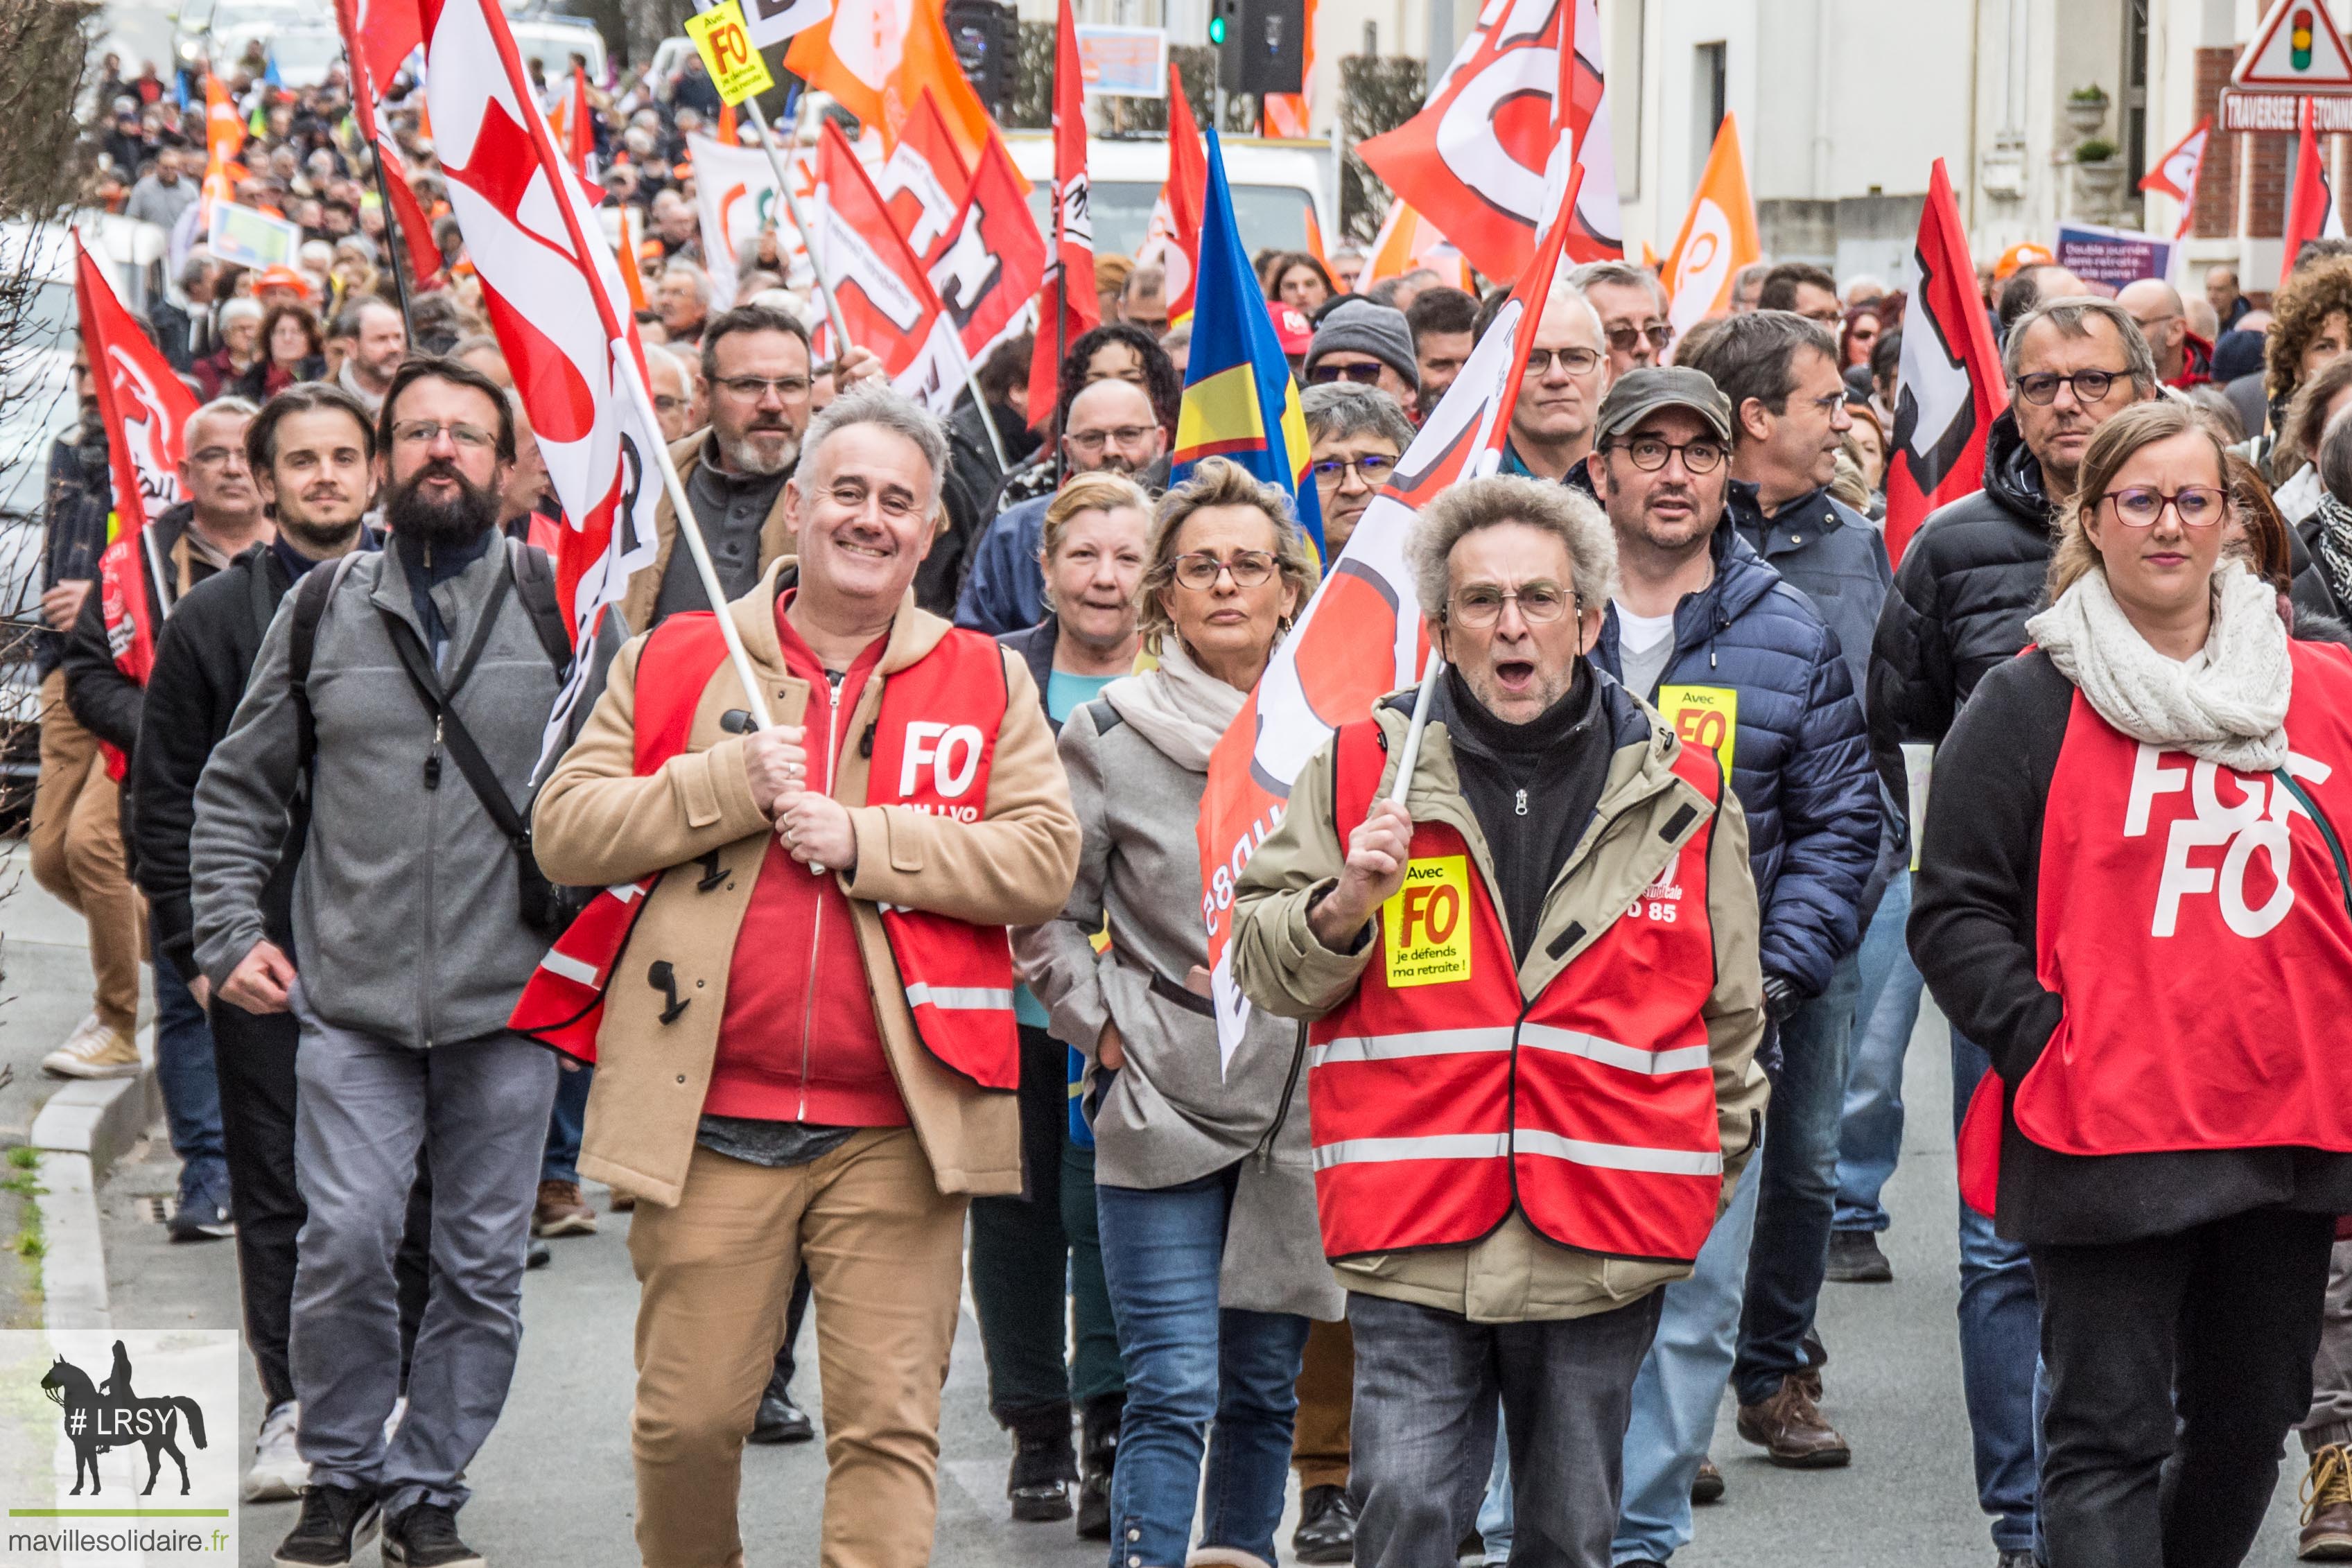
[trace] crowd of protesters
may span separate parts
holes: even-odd
[[[2263,310],[2220,268],[2196,297],[2147,279],[2106,299],[2028,246],[1982,278],[2011,401],[1987,436],[1982,490],[1932,515],[1895,563],[1883,534],[1906,300],[1801,261],[1742,272],[1731,312],[1677,337],[1653,271],[1608,261],[1567,273],[1530,327],[1501,473],[1453,488],[1416,520],[1408,562],[1443,674],[1416,752],[1408,692],[1339,731],[1238,880],[1233,960],[1254,1019],[1220,1056],[1195,834],[1212,749],[1502,305],[1421,270],[1364,285],[1360,254],[1264,253],[1265,303],[1300,384],[1324,555],[1285,492],[1215,458],[1170,482],[1189,337],[1157,264],[1097,258],[1103,325],[1066,345],[1054,409],[1028,407],[1031,336],[1002,342],[945,421],[882,385],[870,353],[814,360],[810,309],[762,237],[733,307],[713,309],[683,142],[718,107],[702,74],[588,87],[605,195],[639,212],[650,390],[725,603],[712,604],[666,500],[655,553],[592,647],[572,651],[545,552],[561,515],[414,113],[393,116],[444,267],[408,278],[340,77],[288,90],[247,58],[218,77],[247,124],[232,195],[302,229],[292,264],[238,269],[191,238],[146,326],[201,401],[146,580],[157,652],[143,682],[117,662],[124,610],[91,590],[107,534],[109,443],[91,396],[51,458],[35,876],[89,923],[91,1012],[44,1065],[68,1078],[133,1075],[142,953],[154,972],[156,1064],[183,1171],[173,1236],[235,1238],[264,1403],[246,1497],[302,1501],[275,1561],[332,1568],[380,1529],[388,1562],[473,1564],[456,1520],[515,1369],[523,1272],[599,1223],[583,1174],[625,1213],[637,1281],[635,1531],[648,1565],[738,1563],[742,1444],[827,1437],[826,1561],[917,1564],[932,1551],[941,1392],[967,1258],[1016,1521],[1068,1521],[1126,1568],[1271,1563],[1293,1469],[1298,1562],[1657,1568],[1735,1491],[1711,1457],[1727,1386],[1738,1439],[1795,1471],[1851,1463],[1818,1310],[1824,1285],[1884,1283],[1905,1056],[1927,993],[1952,1021],[1962,1386],[1997,1568],[2242,1561],[2297,1428],[2309,1453],[2303,1555],[2352,1558],[2352,1260],[2326,1217],[2352,1210],[2345,1070],[2324,1041],[2352,999],[2352,896],[2326,785],[2352,765],[2352,246],[2320,241]],[[102,204],[188,237],[205,168],[205,66],[126,77],[110,57],[98,91]],[[1399,969],[1423,876],[1459,900],[1447,986]],[[520,1001],[583,973],[611,985],[556,1053],[509,1026]],[[714,616],[732,619],[775,722],[745,712]],[[537,766],[551,706],[577,658],[593,662],[559,752]],[[791,1394],[804,1315],[828,1368],[818,1417]],[[2232,953],[2228,987],[2165,958],[2181,929]],[[1913,768],[1935,746],[1937,810],[1920,826]],[[607,889],[571,923],[559,888]]]

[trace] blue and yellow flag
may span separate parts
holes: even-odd
[[[1297,516],[1321,558],[1324,547],[1316,487],[1308,480],[1310,446],[1296,384],[1237,229],[1217,132],[1207,132],[1209,176],[1196,279],[1190,355],[1171,464],[1171,484],[1183,482],[1202,458],[1222,456],[1293,495]]]

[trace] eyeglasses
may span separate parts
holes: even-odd
[[[1377,385],[1383,366],[1377,362],[1370,363],[1333,363],[1327,360],[1317,363],[1308,370],[1307,378],[1310,384],[1330,384],[1343,380],[1360,384]]]
[[[796,401],[808,395],[812,383],[807,377],[766,378],[755,376],[738,376],[719,380],[716,384],[736,398],[748,402],[761,401],[771,389],[783,401]]]
[[[1275,556],[1265,552],[1242,551],[1223,559],[1204,551],[1187,553],[1175,558],[1173,575],[1182,587],[1196,592],[1206,592],[1213,588],[1222,574],[1229,574],[1236,587],[1247,589],[1265,584],[1279,565]]]
[[[1843,326],[1843,312],[1833,308],[1823,310],[1799,312],[1804,319],[1835,330]]]
[[[1716,441],[1702,438],[1677,445],[1654,437],[1639,437],[1607,444],[1624,452],[1636,468],[1645,472],[1662,471],[1670,458],[1679,455],[1686,470],[1695,475],[1711,473],[1723,462],[1725,448]]]
[[[468,451],[488,451],[494,444],[493,435],[478,426],[463,423],[446,423],[418,419],[400,422],[392,428],[394,445],[414,447],[428,445],[446,431],[454,445]]]
[[[2034,373],[2019,377],[2016,384],[2019,395],[2026,401],[2037,405],[2048,405],[2053,403],[2061,385],[2070,386],[2078,404],[2089,405],[2102,402],[2116,382],[2128,373],[2095,370],[2078,371],[2069,377],[2051,373]]]
[[[1395,457],[1373,454],[1351,459],[1335,458],[1316,461],[1311,466],[1317,483],[1326,487],[1336,487],[1343,483],[1348,473],[1352,470],[1365,486],[1377,489],[1385,484],[1394,472],[1399,461]]]
[[[1606,335],[1612,350],[1621,353],[1633,353],[1644,340],[1654,352],[1663,353],[1673,341],[1675,334],[1671,325],[1659,321],[1643,328],[1623,324],[1609,330]]]
[[[1591,348],[1572,347],[1556,350],[1535,348],[1529,350],[1525,362],[1525,374],[1540,379],[1546,376],[1556,360],[1570,375],[1588,374],[1601,363],[1601,355]]]
[[[188,460],[193,466],[203,468],[218,468],[229,464],[233,459],[241,461],[243,455],[242,448],[228,447],[208,447],[189,454]]]
[[[653,398],[654,405],[658,413],[671,413],[685,405],[687,400],[683,397],[673,395],[656,394]]]
[[[1539,581],[1522,584],[1514,591],[1476,584],[1454,594],[1449,600],[1450,619],[1467,627],[1483,628],[1497,624],[1507,601],[1517,601],[1522,618],[1530,625],[1551,624],[1565,616],[1573,601],[1580,609],[1580,600],[1553,583]]]
[[[1107,431],[1071,432],[1065,437],[1075,451],[1091,456],[1102,451],[1107,441],[1116,443],[1122,448],[1136,447],[1146,441],[1157,427],[1153,426],[1131,426],[1116,427]]]
[[[2193,528],[2210,527],[2222,521],[2228,512],[2228,494],[2219,488],[2192,486],[2169,493],[2152,487],[2135,487],[2106,492],[2100,500],[2111,505],[2118,521],[2130,528],[2152,528],[2168,505],[2173,508],[2182,526]]]

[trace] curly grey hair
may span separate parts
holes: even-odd
[[[950,460],[948,441],[942,424],[925,408],[879,379],[864,382],[839,395],[811,420],[802,442],[799,471],[804,479],[812,473],[818,451],[833,436],[852,426],[873,426],[907,438],[922,452],[931,475],[931,490],[926,507],[937,507]]]
[[[1574,594],[1584,610],[1605,605],[1613,591],[1617,572],[1617,548],[1612,528],[1598,505],[1580,490],[1528,477],[1497,475],[1464,483],[1445,490],[1420,514],[1406,546],[1423,615],[1443,619],[1451,595],[1450,556],[1464,537],[1487,527],[1517,522],[1559,536],[1570,558]]]

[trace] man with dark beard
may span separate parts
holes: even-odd
[[[525,1247],[558,1069],[551,1054],[505,1026],[548,941],[527,921],[518,845],[501,826],[525,796],[561,676],[519,578],[545,567],[498,533],[499,496],[516,458],[512,409],[494,383],[455,361],[424,357],[394,374],[379,420],[376,467],[393,543],[307,577],[275,615],[242,702],[199,781],[191,850],[195,955],[218,1000],[256,1014],[292,1013],[299,1029],[296,1169],[309,1213],[299,1237],[289,1357],[309,1482],[299,1521],[276,1552],[278,1563],[343,1565],[382,1514],[385,1562],[433,1568],[482,1561],[457,1538],[454,1517],[469,1495],[460,1478],[496,1423],[515,1366]],[[404,1416],[387,1446],[384,1428],[400,1390],[394,1247],[420,1151],[426,1150],[435,1265]],[[292,952],[271,939],[263,904],[306,778],[310,807],[292,895]]]
[[[376,543],[361,521],[373,496],[374,429],[363,406],[341,388],[314,382],[284,390],[255,416],[245,433],[246,459],[276,529],[274,540],[250,547],[183,598],[158,639],[129,786],[133,791],[137,878],[152,911],[157,962],[173,967],[201,1005],[213,1000],[195,957],[189,852],[196,788],[207,759],[228,729],[279,600],[315,565]],[[239,1217],[236,1239],[248,1346],[252,1349],[266,1410],[244,1494],[248,1501],[295,1498],[306,1472],[295,1445],[296,1407],[287,1351],[298,1235],[306,1209],[295,1176],[296,1027],[290,1015],[253,1013],[222,999],[211,1005],[226,1158]],[[268,940],[290,948],[294,857],[279,861],[261,895]],[[425,1276],[422,1231],[404,1250],[405,1342],[412,1341]]]
[[[743,305],[710,319],[701,347],[703,375],[709,388],[709,424],[674,445],[670,450],[721,584],[730,599],[748,592],[789,542],[782,518],[783,487],[797,465],[800,440],[812,413],[812,358],[807,332],[795,317],[772,306]],[[688,551],[679,548],[672,504],[666,496],[657,510],[658,551],[653,568],[637,573],[621,606],[631,634],[644,632],[677,611],[711,609]]]

